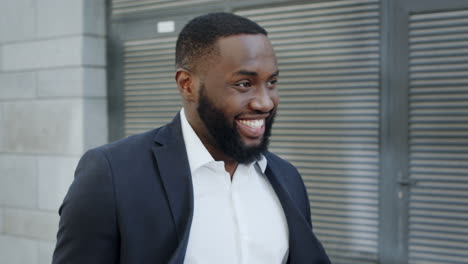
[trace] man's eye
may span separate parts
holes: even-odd
[[[276,79],[272,80],[271,80],[268,82],[267,83],[268,86],[275,86],[273,85],[277,84],[278,80]]]
[[[246,88],[251,87],[251,83],[249,82],[238,82],[240,83],[236,83],[235,85],[242,88]]]

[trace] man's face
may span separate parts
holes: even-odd
[[[198,133],[202,135],[207,134],[212,137],[203,142],[210,142],[226,155],[242,163],[249,162],[257,158],[267,147],[271,128],[278,103],[278,94],[276,86],[278,71],[275,55],[270,43],[265,35],[236,35],[218,39],[219,56],[211,68],[205,70],[200,82],[197,112],[207,133]]]
[[[230,122],[222,109],[217,108],[215,104],[208,98],[205,91],[206,87],[202,84],[199,97],[199,104],[197,111],[201,119],[207,128],[209,133],[214,139],[218,148],[238,162],[243,163],[247,163],[259,158],[259,155],[267,149],[272,126],[276,112],[272,111],[264,121],[264,125],[259,128],[256,128],[262,134],[262,138],[260,144],[250,145],[245,144],[241,137],[241,131],[245,128],[238,126],[237,122]],[[259,124],[255,124],[256,127],[260,126]],[[262,123],[258,121],[252,121],[255,122]],[[251,130],[249,126],[247,130]]]

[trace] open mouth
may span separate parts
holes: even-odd
[[[239,133],[243,136],[249,138],[258,138],[263,136],[265,129],[265,119],[263,118],[261,119],[237,119],[236,121],[238,125]]]
[[[257,120],[239,120],[239,122],[250,127],[255,129],[260,128],[264,125],[265,120],[263,119],[259,119]]]

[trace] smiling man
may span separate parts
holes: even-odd
[[[277,86],[279,72],[274,51],[264,29],[248,19],[227,13],[214,13],[195,18],[182,29],[176,44],[176,82],[185,106],[170,124],[146,133],[134,136],[88,151],[82,158],[76,170],[75,179],[60,209],[61,217],[53,263],[242,263],[246,264],[299,263],[309,264],[330,263],[323,247],[312,232],[309,203],[304,185],[298,172],[292,165],[267,151],[268,141],[279,100]]]

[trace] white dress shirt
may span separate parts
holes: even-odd
[[[259,160],[248,164],[240,164],[239,163],[231,181],[230,173],[226,172],[223,161],[215,161],[198,137],[188,122],[183,109],[180,113],[182,126],[182,130],[192,176],[194,196],[194,211],[185,259],[185,264],[276,264],[285,263],[288,257],[289,239],[287,222],[282,208],[277,196],[264,173],[267,163],[266,157],[262,156]]]

